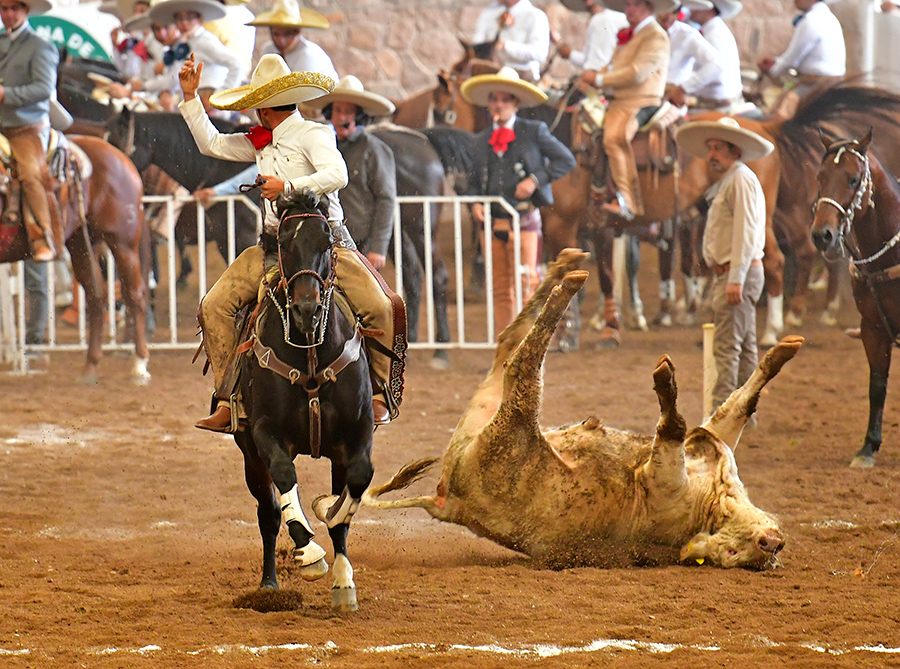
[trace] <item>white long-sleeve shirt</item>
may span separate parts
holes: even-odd
[[[269,41],[261,49],[260,56],[268,54],[281,55],[292,72],[316,72],[332,78],[335,82],[339,82],[339,77],[331,59],[321,47],[301,36],[298,45],[292,50],[283,54],[276,48],[273,42]]]
[[[239,56],[228,48],[213,34],[199,25],[192,34],[182,40],[188,44],[195,57],[195,61],[204,63],[201,75],[201,87],[222,90],[235,88],[248,79],[248,67]]]
[[[499,37],[505,46],[495,54],[501,63],[517,70],[529,72],[535,81],[539,79],[541,66],[546,60],[549,54],[550,36],[549,20],[543,11],[533,6],[529,0],[520,0],[510,8],[498,2],[493,2],[483,10],[476,23],[473,42],[478,43],[489,42]],[[509,11],[513,24],[500,30],[499,21],[502,14]]]
[[[628,21],[623,13],[608,9],[593,14],[588,25],[584,51],[572,51],[569,57],[571,63],[586,70],[599,71],[610,62],[617,43],[617,31],[628,27]]]
[[[668,30],[671,48],[667,82],[679,86],[688,94],[706,97],[716,97],[705,93],[707,89],[712,92],[721,85],[722,69],[718,61],[718,53],[714,46],[705,39],[698,30],[681,21],[675,21]]]
[[[198,98],[179,103],[179,108],[202,154],[227,160],[242,162],[256,162],[260,175],[273,175],[291,184],[285,190],[309,188],[318,195],[327,195],[329,202],[329,221],[341,223],[344,218],[337,191],[348,184],[347,166],[337,147],[334,133],[328,126],[303,119],[299,112],[295,112],[272,131],[272,142],[257,151],[245,134],[221,134],[211,122]],[[264,227],[267,231],[277,230],[278,218],[271,203],[266,200]]]
[[[722,70],[721,83],[713,89],[699,95],[716,99],[738,100],[742,97],[743,91],[739,51],[734,37],[727,25],[719,16],[715,16],[701,26],[702,36],[715,47],[718,53],[718,61]]]
[[[792,67],[801,75],[833,76],[842,76],[846,74],[846,51],[843,32],[838,20],[824,2],[820,1],[814,4],[810,10],[800,16],[799,21],[795,24],[793,36],[786,51],[776,59],[769,73],[773,76],[779,76]]]
[[[764,193],[756,175],[747,165],[737,160],[713,187],[715,193],[708,215],[703,241],[703,253],[708,266],[730,264],[728,283],[743,284],[752,262],[763,258],[765,242],[766,206]]]

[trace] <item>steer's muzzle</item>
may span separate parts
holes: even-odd
[[[784,548],[785,543],[783,537],[777,532],[771,529],[762,533],[757,542],[759,549],[764,552],[774,556]]]

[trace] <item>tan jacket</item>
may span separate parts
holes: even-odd
[[[630,105],[641,106],[659,105],[664,92],[670,54],[670,46],[668,37],[665,31],[656,21],[651,21],[632,37],[626,44],[616,47],[611,62],[601,73],[603,77],[603,87],[613,89],[613,99],[618,102],[626,102]]]

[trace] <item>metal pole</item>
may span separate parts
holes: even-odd
[[[702,327],[703,331],[703,384],[702,407],[703,418],[704,422],[712,415],[712,403],[713,405],[712,391],[717,379],[717,372],[714,357],[714,337],[715,327],[713,323],[704,323]]]

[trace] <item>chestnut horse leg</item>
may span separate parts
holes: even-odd
[[[84,235],[79,230],[68,239],[67,246],[71,258],[74,278],[84,289],[85,293],[88,346],[86,363],[81,378],[84,383],[95,385],[98,381],[98,367],[102,353],[102,341],[104,306],[103,294],[101,289],[102,281],[96,260],[87,245]]]
[[[609,349],[616,348],[620,342],[620,321],[617,303],[613,293],[613,245],[615,234],[614,227],[605,222],[600,225],[594,225],[592,236],[594,243],[601,292],[604,298],[604,324],[598,344],[599,349]]]
[[[869,415],[867,429],[863,446],[853,459],[849,466],[863,468],[873,467],[875,463],[875,453],[879,450],[882,440],[882,423],[892,351],[892,343],[889,335],[883,328],[870,294],[859,300],[860,292],[869,290],[863,286],[855,291],[861,311],[864,315],[861,328],[861,336],[869,366]]]

